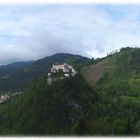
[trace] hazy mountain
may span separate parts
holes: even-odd
[[[0,69],[4,70],[3,69],[5,70],[10,69],[12,69],[21,68],[26,67],[34,63],[36,61],[29,61],[25,62],[16,62],[5,65],[0,66]]]
[[[81,66],[87,64],[85,63],[89,63],[90,59],[82,56],[62,53],[60,53],[50,56],[48,56],[39,60],[35,61],[23,62],[14,63],[4,66],[0,66],[0,90],[22,90],[25,88],[30,86],[35,79],[36,81],[39,77],[44,76],[46,77],[48,72],[49,72],[52,65],[52,64],[57,63],[63,63],[65,62],[71,64],[75,67],[79,69]]]

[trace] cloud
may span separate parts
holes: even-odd
[[[89,57],[102,57],[106,55],[110,51],[118,49],[122,47],[129,46],[133,45],[140,46],[140,39],[139,41],[140,33],[139,29],[140,21],[140,5],[101,5],[89,4],[81,5],[55,5],[4,5],[0,7],[0,64],[5,64],[16,61],[20,61],[35,60],[55,53],[64,52],[78,54]]]

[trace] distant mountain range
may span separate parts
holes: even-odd
[[[22,90],[31,85],[33,81],[37,80],[39,77],[46,76],[50,69],[53,63],[63,63],[65,62],[71,64],[78,69],[83,65],[84,65],[90,62],[90,59],[79,55],[74,55],[66,53],[58,53],[51,56],[48,56],[42,59],[36,61],[22,62],[17,62],[10,64],[2,66],[0,66],[0,90],[8,91],[17,90]]]
[[[6,65],[2,65],[1,64],[0,69],[13,69],[26,67],[34,63],[36,61],[29,61],[25,62],[14,62]]]

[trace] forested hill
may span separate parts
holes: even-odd
[[[134,80],[139,81],[140,75],[140,48],[134,48],[126,47],[128,48],[123,48],[119,51],[121,52],[117,52],[104,58],[93,61],[93,64],[86,66],[82,69],[82,72],[85,77],[90,84],[92,85],[100,81],[100,82],[106,79],[108,82],[112,82],[112,80],[116,80],[120,81],[125,79],[126,80]]]
[[[11,99],[8,103],[1,104],[0,109],[0,134],[5,135],[24,135],[63,136],[75,136],[79,135],[90,136],[101,136],[105,135],[110,136],[140,136],[140,87],[139,89],[140,81],[140,71],[139,67],[140,61],[140,48],[123,48],[119,51],[104,58],[92,60],[92,64],[84,60],[84,66],[78,73],[75,77],[71,77],[56,81],[52,82],[52,84],[48,85],[45,77],[38,80],[32,86],[32,87],[25,91],[25,93],[18,97]],[[33,67],[32,67],[28,67],[31,71]],[[79,64],[81,68],[81,63],[79,63]],[[35,65],[39,63],[38,61]]]
[[[128,47],[126,48],[122,48],[120,51],[101,59],[95,60],[92,64],[87,66],[82,69],[82,73],[88,83],[93,87],[97,89],[100,94],[100,98],[103,102],[102,106],[107,110],[107,114],[104,114],[106,118],[110,118],[112,122],[114,128],[114,132],[119,135],[123,134],[123,135],[127,134],[129,135],[140,134],[140,120],[139,116],[140,112],[140,62],[140,48],[132,48]],[[112,112],[108,112],[111,111],[112,109]]]
[[[88,58],[77,55],[75,55],[64,53],[59,53],[54,55],[46,57],[36,61],[23,62],[15,63],[4,66],[0,66],[0,91],[12,91],[23,90],[27,87],[28,87],[36,80],[40,77],[44,76],[46,77],[48,72],[49,72],[52,65],[52,64],[57,63],[63,63],[65,62],[71,64],[76,68],[78,69],[84,65],[88,63],[89,63],[90,59]]]
[[[104,121],[99,121],[98,117],[98,113],[95,114],[96,108],[95,103],[98,102],[98,97],[96,91],[93,90],[80,75],[76,75],[78,76],[68,78],[54,82],[50,85],[47,85],[46,81],[47,80],[43,78],[38,81],[28,90],[21,96],[12,100],[6,104],[0,105],[0,135],[44,135],[51,136],[78,135],[101,134],[108,134],[110,130],[106,128],[110,125]],[[96,126],[98,128],[96,131]]]

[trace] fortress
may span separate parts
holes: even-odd
[[[53,75],[61,73],[61,76],[59,76],[59,79],[63,79],[63,78],[71,76],[75,76],[77,73],[77,72],[73,67],[73,66],[66,63],[62,63],[64,64],[53,64],[51,70],[50,74],[49,72],[48,75],[48,80],[47,78],[48,83],[51,83],[52,81],[52,76],[55,80],[56,77]]]
[[[72,73],[76,72],[72,65],[70,65],[65,63],[63,64],[54,64],[51,69],[52,74],[53,73],[56,73],[60,71],[60,70],[64,73]]]

